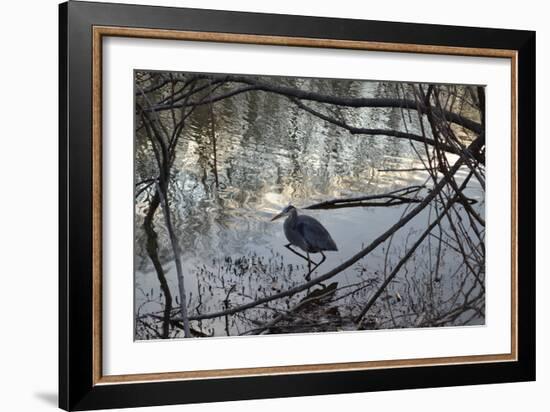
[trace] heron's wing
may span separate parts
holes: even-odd
[[[311,249],[326,250],[337,250],[337,247],[334,241],[331,237],[329,233],[321,223],[312,217],[305,215],[300,215],[297,226],[298,232],[302,235],[303,239]]]

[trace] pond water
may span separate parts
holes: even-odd
[[[315,217],[327,228],[338,247],[338,251],[326,253],[327,258],[313,276],[324,274],[358,252],[395,223],[413,204],[388,207],[360,207],[320,210],[302,210],[308,205],[327,200],[383,193],[413,185],[432,185],[427,172],[421,170],[424,147],[406,140],[380,136],[354,135],[341,128],[323,121],[300,109],[283,96],[262,92],[248,92],[197,108],[188,121],[178,144],[171,176],[169,201],[182,259],[190,315],[220,311],[303,283],[308,264],[283,246],[288,243],[283,232],[283,219],[271,223],[270,218],[290,203],[302,213]],[[430,305],[443,312],[464,285],[466,274],[462,257],[451,247],[443,246],[436,271],[436,242],[429,237],[369,313],[367,327],[380,328],[417,326],[422,324],[422,305]],[[291,332],[345,330],[352,327],[344,320],[357,313],[421,232],[435,216],[434,208],[427,208],[386,242],[362,260],[323,284],[338,282],[336,300],[328,306],[337,307],[339,322],[334,322],[330,311],[306,312],[300,328],[278,331]],[[135,307],[137,317],[162,311],[162,299],[157,276],[145,249],[146,240],[142,225],[152,192],[146,191],[137,197],[135,212]],[[292,307],[304,297],[305,292],[233,316],[192,322],[192,327],[208,337],[245,334],[256,326],[269,321],[278,311]],[[393,109],[332,109],[334,113],[354,126],[420,132],[416,113]],[[331,82],[309,79],[278,79],[294,87],[345,96],[381,97],[397,93],[398,86],[392,83],[351,81]],[[159,239],[159,253],[174,299],[178,294],[176,270],[163,215],[159,209],[154,220]],[[150,177],[155,163],[149,146],[137,144],[136,153],[136,182]],[[475,209],[484,217],[484,193],[477,179],[471,179],[465,194],[476,201]],[[484,324],[483,316],[466,316],[456,318],[453,324]],[[152,338],[142,330],[136,329],[136,339]],[[181,337],[183,333],[176,328],[170,336]],[[311,107],[323,111],[323,105],[311,103]],[[466,176],[467,169],[458,171],[462,178]],[[426,196],[427,190],[420,190],[418,197]],[[452,165],[457,156],[447,155]],[[347,292],[361,287],[357,292],[346,296]],[[211,130],[215,131],[215,148]]]

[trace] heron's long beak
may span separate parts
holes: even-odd
[[[280,213],[276,215],[270,220],[273,221],[274,221],[285,215],[284,213]]]

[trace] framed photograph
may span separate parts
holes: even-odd
[[[96,3],[72,2],[60,4],[60,408],[79,410],[535,380],[535,32],[524,31]]]

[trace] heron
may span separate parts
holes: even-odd
[[[319,221],[312,217],[307,215],[298,215],[297,209],[293,205],[289,205],[270,220],[273,221],[282,217],[287,216],[284,225],[284,233],[289,243],[285,247],[308,262],[308,273],[305,280],[310,280],[311,273],[319,267],[326,259],[326,257],[323,251],[337,251],[338,249],[336,244],[327,230]],[[318,264],[311,260],[309,254],[320,253],[322,257]],[[306,253],[306,256],[291,247],[293,246],[298,247]],[[312,270],[312,262],[314,266]]]

